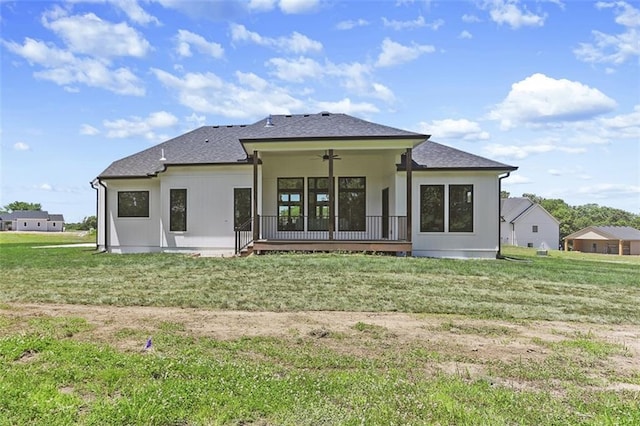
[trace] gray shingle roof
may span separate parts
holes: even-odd
[[[374,138],[389,139],[428,139],[429,136],[370,122],[344,114],[320,113],[314,114],[280,115],[271,116],[272,127],[265,126],[267,118],[250,125],[218,126],[205,126],[192,131],[145,150],[114,162],[97,177],[102,178],[144,177],[156,174],[164,169],[165,165],[226,164],[245,163],[249,160],[241,142],[255,142],[276,140],[359,139]],[[515,168],[441,145],[430,142],[425,142],[414,149],[413,159],[417,168],[436,169],[440,168],[453,169],[489,169],[514,170]],[[166,161],[160,161],[163,151]]]
[[[640,240],[640,230],[627,226],[593,226],[592,229],[600,232],[619,240]]]
[[[431,141],[425,141],[413,149],[412,153],[413,167],[418,170],[422,169],[427,170],[466,169],[477,170],[481,169],[488,170],[497,170],[512,171],[517,169],[517,167],[511,166],[466,152]]]
[[[246,140],[294,139],[298,140],[311,139],[327,139],[340,138],[344,139],[355,138],[428,138],[428,136],[379,124],[374,123],[344,114],[336,114],[325,112],[317,114],[280,115],[271,116],[272,127],[265,127],[268,117],[248,127],[250,132],[241,139]]]
[[[2,213],[0,219],[7,221],[12,220],[27,219],[36,219],[49,220],[50,216],[47,211],[33,210],[17,210],[10,213]]]

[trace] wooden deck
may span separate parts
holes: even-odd
[[[411,252],[413,243],[405,241],[391,241],[383,240],[371,241],[327,240],[320,241],[288,240],[259,240],[254,242],[252,248],[253,252],[282,251],[299,251],[318,252],[337,251],[360,252]]]

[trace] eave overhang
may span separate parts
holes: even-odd
[[[333,149],[350,150],[370,150],[403,149],[413,148],[428,139],[429,135],[418,135],[420,136],[406,135],[408,136],[388,137],[319,137],[299,138],[249,139],[239,139],[248,154],[254,151],[267,152],[290,151],[312,151]]]

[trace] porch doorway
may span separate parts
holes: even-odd
[[[389,188],[384,188],[382,191],[382,239],[389,239]]]

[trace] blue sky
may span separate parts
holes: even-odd
[[[51,213],[63,213],[68,223],[95,214],[95,192],[88,183],[113,161],[203,125],[251,123],[271,114],[289,113],[342,112],[395,127],[431,134],[431,140],[519,167],[504,183],[513,196],[531,192],[547,198],[562,198],[571,205],[595,203],[640,214],[640,3],[619,1],[548,1],[486,0],[464,1],[373,1],[271,0],[196,2],[182,0],[0,1],[1,103],[1,162],[0,207],[17,200],[38,203]]]

